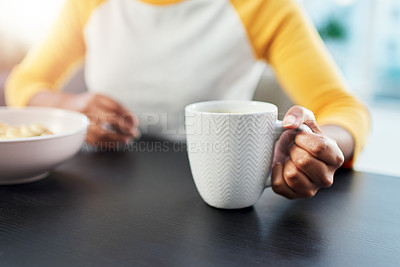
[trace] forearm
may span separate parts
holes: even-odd
[[[33,96],[28,103],[29,106],[44,106],[72,110],[77,111],[81,111],[82,107],[84,104],[84,99],[80,99],[84,96],[82,94],[80,95],[61,92],[41,91]]]
[[[354,154],[355,146],[355,144],[354,140],[352,136],[347,130],[342,127],[335,125],[322,125],[321,128],[324,134],[329,137],[335,140],[337,143],[340,149],[341,149],[346,161],[351,160]]]

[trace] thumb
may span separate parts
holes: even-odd
[[[285,116],[283,120],[282,126],[286,129],[294,129],[298,128],[303,124],[307,125],[314,133],[322,133],[322,132],[318,125],[317,125],[315,117],[312,111],[300,106],[292,106],[288,111]]]

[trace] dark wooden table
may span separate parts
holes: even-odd
[[[350,171],[337,173],[336,181],[331,189],[321,191],[312,199],[290,201],[273,193],[269,188],[254,207],[241,210],[220,210],[209,207],[201,200],[192,179],[185,150],[181,145],[155,141],[145,141],[122,152],[82,152],[56,169],[48,178],[39,182],[24,185],[0,187],[0,266],[400,266],[400,178]]]

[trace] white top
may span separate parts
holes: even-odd
[[[109,0],[99,6],[89,19],[85,29],[85,38],[87,49],[85,64],[85,77],[89,91],[105,94],[113,97],[139,116],[142,133],[158,135],[168,139],[184,139],[184,107],[191,103],[204,100],[237,99],[251,99],[265,66],[264,62],[257,60],[245,29],[235,9],[228,0],[193,0],[162,7],[132,0]],[[109,66],[115,66],[111,70]]]

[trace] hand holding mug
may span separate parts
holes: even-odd
[[[274,151],[275,142],[285,130],[282,126],[282,122],[277,120],[277,107],[269,103],[253,101],[234,101],[222,100],[204,102],[191,104],[185,108],[185,122],[189,160],[192,173],[197,189],[205,202],[214,207],[232,209],[248,207],[256,203],[266,187],[271,186],[270,172]],[[298,125],[296,131],[312,131],[305,125]]]
[[[276,144],[272,174],[272,189],[277,193],[291,199],[310,197],[314,196],[320,188],[332,186],[333,182],[333,178],[334,172],[344,163],[344,157],[342,152],[335,141],[324,135],[322,131],[316,123],[314,115],[311,111],[299,106],[294,106],[286,114],[283,121],[283,127],[289,130],[298,128],[300,125],[305,124],[311,129],[313,133],[301,132],[292,130],[284,132]]]

